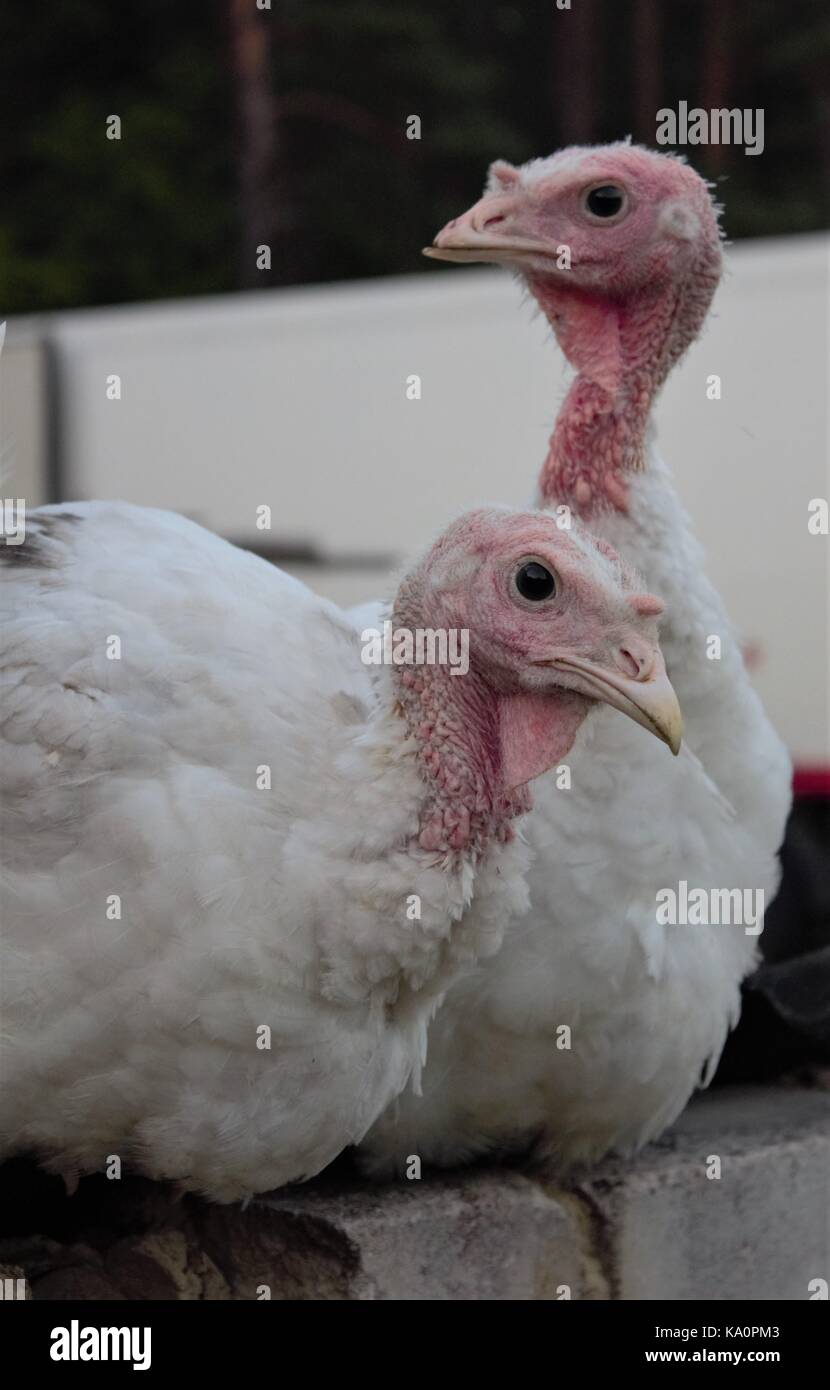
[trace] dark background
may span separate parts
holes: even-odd
[[[520,162],[568,143],[634,137],[654,145],[656,111],[664,105],[765,108],[765,152],[752,158],[739,147],[691,147],[687,153],[709,178],[728,180],[728,234],[740,237],[808,231],[824,225],[830,176],[830,9],[824,0],[572,0],[572,10],[557,10],[554,0],[271,0],[271,10],[257,11],[256,0],[216,0],[202,4],[147,0],[125,5],[92,0],[62,0],[47,10],[18,2],[0,15],[0,117],[4,134],[0,156],[0,312],[12,313],[424,270],[418,249],[478,194],[488,164],[496,155]],[[255,269],[255,246],[264,242],[272,247],[271,272]],[[413,113],[422,119],[422,140],[406,140],[405,121]],[[122,118],[122,140],[105,139],[106,117]]]

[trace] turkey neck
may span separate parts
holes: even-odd
[[[530,278],[530,288],[555,332],[562,349],[577,372],[558,417],[540,477],[539,505],[568,502],[584,517],[607,510],[627,511],[628,479],[646,468],[646,433],[653,403],[667,376],[699,332],[720,277],[720,246],[716,243],[703,246],[684,279],[658,280],[628,298],[591,297],[547,277]],[[593,325],[589,332],[580,331],[587,320]]]
[[[421,665],[395,669],[394,680],[397,700],[417,747],[417,758],[427,791],[420,815],[418,842],[423,850],[441,853],[469,852],[476,862],[493,840],[505,843],[514,837],[510,821],[530,808],[530,794],[526,787],[507,792],[503,784],[500,736],[500,704],[498,696],[472,668],[464,675],[454,676],[445,665]]]

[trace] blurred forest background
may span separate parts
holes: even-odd
[[[655,113],[663,105],[765,108],[765,149],[753,158],[737,147],[690,147],[694,165],[723,184],[731,238],[808,231],[824,226],[830,177],[830,9],[825,0],[573,0],[569,11],[544,0],[271,0],[271,9],[257,9],[256,0],[212,0],[199,6],[149,0],[120,5],[93,0],[62,0],[45,15],[24,5],[6,6],[0,18],[0,106],[5,134],[0,160],[0,311],[12,313],[418,271],[425,267],[418,250],[446,220],[477,195],[492,157],[521,161],[568,143],[633,137],[654,145]],[[255,247],[264,242],[272,247],[271,271],[257,269]],[[405,119],[416,113],[423,123],[420,142],[406,139]],[[121,116],[122,140],[106,139],[106,117]]]

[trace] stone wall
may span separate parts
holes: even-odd
[[[784,1088],[722,1089],[695,1102],[670,1133],[631,1162],[609,1161],[567,1190],[547,1185],[540,1176],[502,1169],[479,1169],[387,1187],[368,1186],[341,1171],[305,1188],[255,1200],[245,1210],[174,1199],[167,1188],[147,1182],[86,1179],[75,1197],[62,1196],[56,1183],[23,1164],[7,1164],[0,1179],[0,1277],[26,1279],[28,1294],[38,1299],[280,1299],[415,1300],[698,1299],[801,1300],[815,1295],[815,1280],[830,1281],[830,1092]]]

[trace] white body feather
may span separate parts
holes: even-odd
[[[41,509],[27,518],[38,549],[36,560],[7,559],[0,577],[4,608],[0,662],[0,750],[2,929],[0,1153],[34,1150],[55,1172],[102,1171],[113,1154],[126,1166],[228,1200],[314,1174],[364,1132],[421,1066],[427,1023],[459,963],[498,948],[505,921],[526,904],[524,844],[494,845],[477,871],[461,854],[452,869],[411,844],[425,790],[402,719],[385,708],[385,671],[373,682],[345,616],[285,574],[176,515],[101,502]],[[421,896],[421,921],[406,919],[407,896]],[[121,640],[120,660],[107,657],[111,637]],[[271,789],[256,786],[268,765]]]

